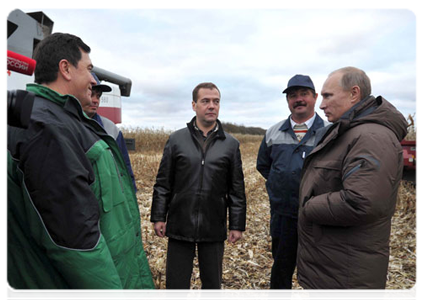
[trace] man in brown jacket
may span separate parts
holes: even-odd
[[[298,259],[297,263],[299,284],[305,288],[326,289],[385,289],[389,258],[389,241],[392,217],[394,213],[398,189],[402,175],[402,149],[400,143],[407,133],[407,123],[400,112],[381,96],[376,98],[371,95],[370,80],[363,71],[352,67],[347,67],[332,72],[324,83],[321,93],[323,99],[320,107],[333,125],[322,130],[320,139],[315,148],[305,159],[300,187],[298,232],[299,236]]]

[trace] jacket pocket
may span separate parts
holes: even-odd
[[[227,215],[228,201],[226,197],[222,197],[220,198],[221,216],[221,220],[224,225],[226,223]]]
[[[171,198],[171,199],[168,204],[168,210],[167,208],[168,213],[168,217],[169,216],[173,214],[175,209],[177,205],[177,201],[178,193],[175,193]]]
[[[204,219],[211,225],[211,227],[219,225],[226,225],[228,206],[224,196],[211,195],[209,196],[203,196],[206,200],[203,210]]]
[[[313,184],[314,190],[315,195],[325,194],[323,193],[338,191],[343,188],[342,181],[342,169],[341,171],[342,164],[342,160],[325,160],[316,162],[313,167],[313,174],[312,178],[315,183]]]
[[[314,165],[315,168],[320,169],[325,169],[337,171],[337,170],[340,171],[342,163],[341,160],[323,160],[321,161],[317,161]]]
[[[168,224],[177,227],[183,227],[182,223],[186,225],[193,223],[194,216],[195,212],[194,207],[197,200],[195,194],[191,192],[181,192],[179,193],[175,193],[172,198],[169,204],[167,219]]]
[[[280,171],[272,167],[266,182],[266,187],[270,200],[278,202],[282,200],[281,199],[283,195],[285,190],[284,179],[284,174]]]

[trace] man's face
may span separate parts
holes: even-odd
[[[70,83],[71,87],[71,94],[75,96],[80,102],[83,107],[91,103],[92,86],[97,84],[91,73],[93,65],[87,52],[81,51],[82,56],[80,61],[78,63],[77,67],[70,65],[69,70],[72,74]]]
[[[99,107],[100,102],[100,98],[102,94],[101,91],[100,91],[95,88],[93,88],[92,91],[91,99],[91,103],[88,103],[85,105],[83,107],[84,112],[91,118],[96,114]]]
[[[323,110],[329,122],[335,122],[339,120],[344,113],[350,109],[354,105],[351,101],[351,91],[344,91],[340,84],[340,81],[342,77],[342,73],[336,73],[328,77],[323,86],[321,92],[322,98],[322,102],[319,108]]]
[[[315,109],[315,105],[317,98],[318,94],[313,92],[311,89],[305,88],[293,88],[287,91],[287,97],[288,105],[292,115],[293,120],[297,122],[303,122],[311,118],[314,114]]]
[[[194,111],[196,112],[197,121],[204,125],[202,126],[208,127],[213,126],[218,118],[220,106],[220,92],[216,89],[201,88],[198,92],[197,102],[192,101],[192,106]]]

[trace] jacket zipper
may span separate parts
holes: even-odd
[[[206,154],[210,146],[211,142],[214,142],[212,141],[217,138],[216,137],[215,135],[212,140],[208,142],[205,150],[204,151],[197,139],[197,142],[201,149],[202,153],[201,168],[200,181],[199,192],[202,192],[203,180],[204,171],[205,161]]]
[[[200,142],[198,141],[196,136],[194,134],[194,139],[198,145],[201,150],[202,157],[201,158],[201,165],[200,180],[200,184],[197,193],[200,197],[202,194],[203,179],[204,173],[205,159],[207,151],[212,141],[208,142],[205,150],[203,150],[203,148]],[[199,201],[197,197],[196,210],[197,217],[196,220],[196,228],[195,239],[197,239],[199,235]],[[214,140],[217,137],[213,137]]]
[[[359,164],[353,168],[348,172],[347,173],[343,178],[342,180],[344,181],[345,180],[351,175],[359,169],[361,168],[362,164],[361,162],[360,164]]]
[[[196,192],[195,199],[196,203],[195,204],[195,212],[196,216],[195,225],[195,231],[194,238],[196,241],[199,234],[199,202],[198,198],[201,194],[203,175],[203,170],[205,161],[205,157],[204,152],[199,141],[198,141],[196,135],[192,134],[193,139],[194,139],[201,151],[202,154],[201,161],[200,184]]]

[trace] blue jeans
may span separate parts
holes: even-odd
[[[297,248],[298,244],[297,227],[297,219],[283,216],[277,215],[275,220],[278,224],[278,228],[277,235],[272,236],[272,254],[274,261],[271,272],[271,276],[270,289],[292,289],[292,277],[296,266]]]

